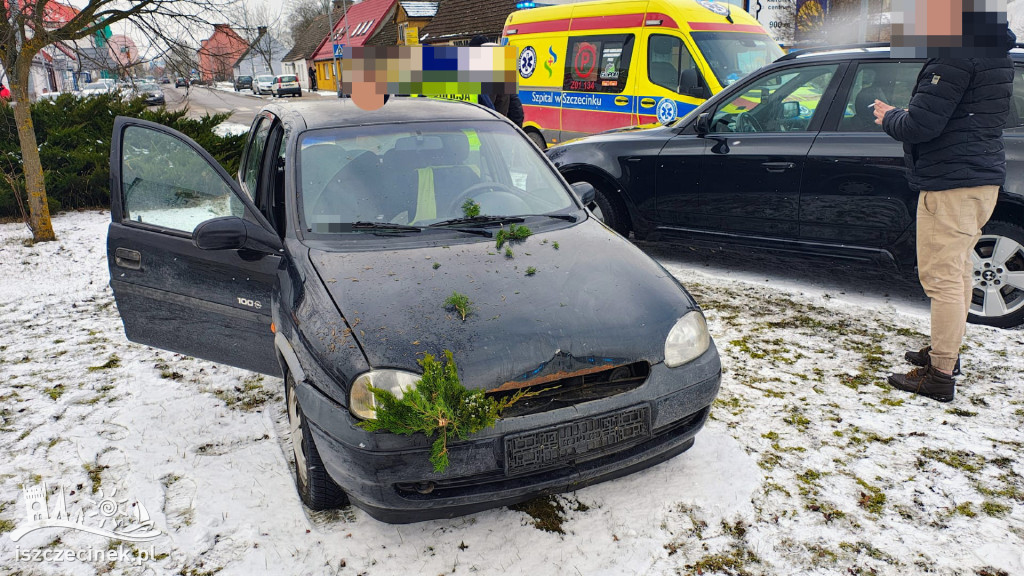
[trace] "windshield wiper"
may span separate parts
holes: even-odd
[[[575,222],[579,219],[577,215],[571,214],[563,214],[557,213],[555,214],[540,214],[534,216],[539,216],[563,220],[571,222]]]
[[[427,227],[445,227],[459,225],[482,225],[495,224],[518,223],[525,221],[524,217],[514,216],[476,216],[469,217],[450,219],[431,224]]]
[[[344,228],[349,227],[353,230],[369,229],[370,230],[387,230],[407,232],[422,232],[422,227],[410,225],[394,223],[378,222],[359,221],[349,224],[341,224],[342,231],[345,231]]]

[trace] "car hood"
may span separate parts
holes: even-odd
[[[537,234],[513,246],[515,258],[507,259],[492,241],[369,252],[334,252],[311,247],[309,256],[373,368],[395,368],[421,373],[417,362],[426,352],[438,356],[445,350],[452,350],[463,383],[470,388],[493,389],[534,374],[556,370],[572,374],[598,364],[616,365],[645,360],[653,364],[663,361],[665,338],[677,319],[696,306],[680,284],[660,265],[595,219],[574,226]],[[444,303],[453,292],[464,294],[472,301],[471,312],[464,321]],[[537,268],[535,275],[525,275],[530,266]]]

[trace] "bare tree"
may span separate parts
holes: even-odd
[[[281,5],[273,6],[266,4],[239,3],[236,9],[234,20],[242,36],[249,44],[249,57],[258,58],[270,71],[274,71],[273,62],[277,59],[283,58],[284,54],[276,48],[274,39],[279,37],[284,20]]]
[[[168,46],[185,44],[192,31],[234,4],[234,0],[89,0],[71,17],[54,18],[54,0],[5,0],[0,5],[0,60],[9,78],[21,155],[21,166],[24,176],[29,208],[29,227],[36,242],[55,240],[47,202],[45,182],[30,111],[29,85],[33,59],[45,48],[52,45],[86,38],[112,24],[119,23]]]
[[[298,41],[299,37],[307,30],[311,23],[319,17],[329,14],[331,10],[331,0],[299,0],[296,2],[292,3],[291,11],[287,19],[287,26],[290,31],[293,44]]]

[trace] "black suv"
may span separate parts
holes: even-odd
[[[590,182],[598,191],[591,210],[619,233],[649,240],[680,240],[786,250],[795,253],[869,261],[911,272],[915,269],[915,220],[918,194],[908,188],[901,144],[885,134],[875,122],[871,105],[876,98],[906,108],[924,60],[890,59],[887,45],[864,46],[792,52],[723,90],[690,114],[665,126],[614,131],[567,142],[546,152],[569,182]],[[991,219],[975,249],[975,286],[969,321],[1008,328],[1024,323],[1024,49],[1010,51],[1016,65],[1013,102],[1005,133],[1008,178]]]
[[[234,83],[234,91],[238,92],[243,89],[252,89],[253,77],[248,75],[243,75],[235,78]]]

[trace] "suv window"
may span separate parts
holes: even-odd
[[[1008,120],[1005,128],[1008,129],[1024,126],[1024,67],[1019,66],[1015,66],[1014,71],[1013,92]]]
[[[859,131],[882,132],[882,127],[876,124],[872,105],[876,98],[898,108],[907,108],[923,63],[919,62],[872,62],[859,65],[852,85],[845,102],[844,112],[837,129],[842,132]]]
[[[568,52],[570,57],[566,65],[563,90],[605,93],[621,93],[626,85],[632,53],[634,37],[631,33],[618,35],[574,37],[569,39]]]
[[[726,100],[712,117],[711,132],[718,133],[747,132],[783,132],[808,130],[823,95],[835,75],[838,64],[828,64],[779,70],[759,78],[741,90],[737,96]]]
[[[704,96],[703,82],[699,71],[693,58],[681,39],[677,37],[659,34],[652,34],[648,41],[648,78],[653,84],[663,87],[679,94],[700,97]]]

